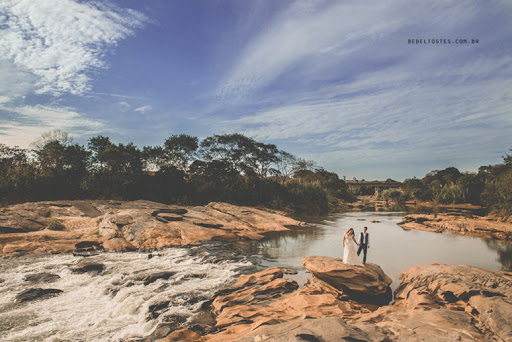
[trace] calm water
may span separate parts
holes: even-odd
[[[508,243],[490,241],[479,238],[456,235],[445,233],[440,234],[422,231],[406,231],[396,224],[402,220],[403,213],[364,212],[351,212],[333,215],[319,225],[317,229],[304,229],[292,234],[282,234],[274,236],[267,240],[255,243],[251,246],[255,253],[263,255],[265,265],[272,266],[287,266],[300,271],[295,277],[300,284],[311,276],[303,269],[301,260],[304,256],[319,255],[342,258],[343,254],[342,241],[343,234],[351,227],[356,231],[356,241],[365,225],[370,233],[370,247],[366,261],[378,264],[393,280],[392,288],[395,289],[399,284],[399,274],[409,268],[415,266],[434,263],[457,264],[467,264],[491,270],[512,269],[512,245]]]

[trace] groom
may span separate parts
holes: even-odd
[[[363,252],[363,263],[366,264],[367,250],[369,247],[369,235],[367,232],[367,227],[364,227],[363,231],[360,235],[359,247],[357,253],[358,257],[360,254],[362,250]]]

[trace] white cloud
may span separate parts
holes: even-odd
[[[90,70],[107,67],[104,59],[106,52],[120,40],[132,34],[136,28],[141,27],[146,19],[141,13],[128,9],[123,9],[96,2],[78,2],[71,0],[3,0],[0,4],[0,55],[4,60],[0,65],[0,72],[4,73],[6,68],[2,63],[10,62],[10,71],[14,65],[18,74],[32,74],[36,80],[34,87],[37,93],[57,94],[67,92],[80,95],[90,88]],[[9,81],[9,85],[17,83]]]
[[[0,104],[0,113],[7,113],[12,117],[9,119],[0,119],[0,142],[12,146],[28,147],[30,143],[41,137],[41,134],[56,129],[71,133],[75,137],[88,136],[99,133],[105,129],[105,124],[101,120],[89,119],[82,114],[75,111],[71,108],[36,105],[37,106],[8,106]]]
[[[139,112],[143,114],[152,110],[152,107],[148,105],[147,105],[140,107],[133,110]]]

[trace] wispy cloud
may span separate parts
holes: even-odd
[[[28,147],[29,144],[39,138],[41,134],[51,130],[60,129],[67,132],[76,137],[88,136],[99,133],[105,129],[105,125],[103,121],[90,119],[85,115],[75,111],[71,108],[67,108],[37,105],[35,106],[8,106],[0,104],[0,117],[7,119],[0,119],[0,142],[13,146]]]
[[[40,93],[58,94],[62,93],[81,94],[90,89],[90,76],[96,69],[106,67],[105,54],[119,41],[129,36],[147,20],[143,14],[129,9],[123,9],[101,2],[80,2],[69,0],[5,0],[0,3],[0,56],[4,60],[0,65],[0,71],[3,75],[7,68],[12,72],[14,66],[18,74],[28,73],[35,78],[34,91]],[[25,95],[20,91],[18,95]]]
[[[146,106],[142,106],[138,108],[134,109],[134,111],[139,112],[143,114],[152,110],[152,107],[148,105],[144,105]]]
[[[512,86],[512,48],[504,45],[512,31],[508,23],[512,14],[503,11],[504,3],[474,3],[470,4],[454,1],[406,4],[401,1],[384,2],[330,2],[296,3],[275,20],[266,31],[252,39],[219,86],[217,93],[223,104],[235,106],[235,111],[249,114],[223,120],[217,124],[218,131],[239,131],[259,139],[273,141],[303,156],[308,156],[337,171],[348,172],[368,168],[369,173],[378,173],[387,164],[404,165],[402,169],[393,172],[405,177],[410,170],[405,165],[421,164],[427,154],[430,165],[473,165],[478,157],[482,163],[489,158],[490,150],[503,143],[512,126],[512,99],[508,93]],[[408,38],[478,38],[481,42],[476,45],[408,45]],[[482,23],[494,22],[492,29]]]

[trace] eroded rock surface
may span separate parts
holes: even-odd
[[[317,278],[313,278],[301,289],[295,281],[283,278],[285,274],[293,272],[288,270],[275,267],[251,275],[241,276],[235,284],[219,293],[211,305],[212,311],[215,315],[215,325],[212,330],[218,333],[205,336],[208,341],[223,341],[254,340],[268,334],[270,340],[279,340],[285,336],[291,337],[302,334],[305,339],[308,332],[303,332],[299,329],[295,331],[295,335],[288,335],[280,329],[288,329],[288,323],[292,325],[302,320],[309,319],[321,319],[325,317],[351,317],[362,312],[368,313],[375,309],[379,306],[359,303],[355,301],[343,291]],[[268,326],[276,327],[275,334],[268,332],[260,333],[260,329],[273,330],[274,328],[261,328]],[[331,336],[327,329],[324,336]],[[308,322],[304,323],[309,326]],[[314,328],[315,324],[310,327]]]
[[[410,214],[405,216],[399,224],[403,229],[409,230],[413,229],[429,231],[439,233],[447,231],[463,235],[477,236],[503,240],[512,240],[512,222],[501,222],[489,217],[479,217],[475,216],[467,217],[462,215],[450,214]]]
[[[346,266],[354,269],[336,273],[332,270],[346,269],[339,264],[339,259],[314,257],[306,257],[303,262],[320,275],[326,273],[330,275],[326,281],[314,277],[302,288],[298,288],[292,280],[283,278],[287,270],[275,268],[240,277],[234,285],[220,292],[210,306],[215,316],[209,334],[202,335],[187,329],[177,331],[167,337],[166,341],[174,341],[187,335],[194,341],[450,341],[512,341],[512,272],[489,271],[466,265],[458,266],[437,264],[411,268],[401,275],[401,283],[396,292],[393,305],[378,306],[358,302],[341,283],[354,281],[354,277],[367,274],[353,266]],[[376,265],[369,267],[368,272],[381,274]],[[386,274],[378,276],[388,283]]]
[[[205,206],[185,207],[170,205],[147,201],[118,201],[96,200],[92,201],[79,200],[73,201],[34,202],[10,206],[0,213],[0,256],[42,252],[74,252],[78,255],[105,250],[116,251],[151,250],[169,246],[178,246],[196,244],[204,241],[217,240],[236,241],[260,239],[268,232],[285,231],[291,227],[304,224],[281,214],[248,207],[237,206],[224,203],[211,203]],[[53,220],[60,220],[65,228],[59,231],[54,231],[47,228]]]

